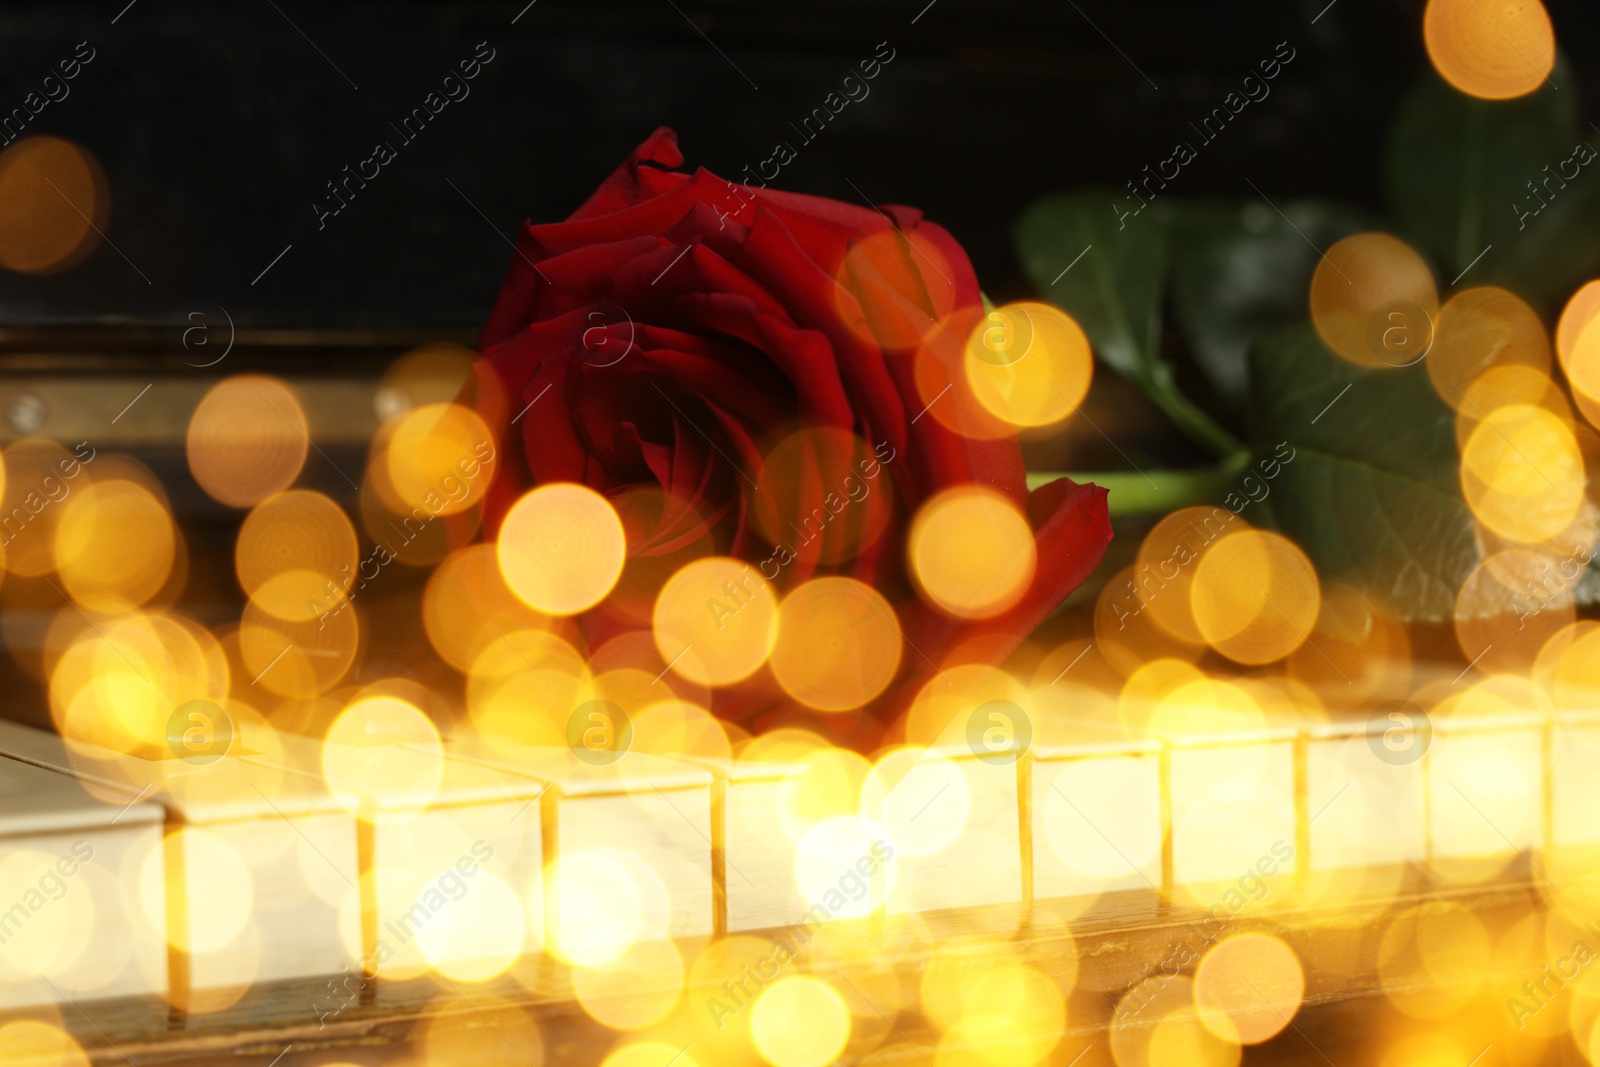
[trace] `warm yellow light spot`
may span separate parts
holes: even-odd
[[[1297,956],[1283,941],[1273,935],[1252,932],[1225,938],[1206,952],[1195,972],[1195,999],[1202,1023],[1224,1041],[1255,1045],[1271,1038],[1285,1028],[1300,1008],[1305,990],[1304,974]]]
[[[1224,533],[1248,528],[1249,524],[1222,507],[1195,506],[1176,510],[1159,520],[1142,541],[1134,567],[1133,581],[1151,621],[1175,637],[1190,643],[1201,643],[1205,640],[1194,621],[1190,593],[1200,558],[1206,549]]]
[[[7,1059],[23,1065],[39,1064],[43,1067],[89,1067],[91,1061],[76,1041],[62,1029],[46,1022],[27,1019],[18,1019],[0,1025],[0,1049],[4,1049]]]
[[[1140,573],[1136,567],[1128,566],[1113,574],[1097,598],[1094,614],[1094,648],[1110,667],[1120,675],[1130,675],[1147,663],[1157,659],[1174,659],[1194,663],[1206,649],[1204,643],[1183,641],[1155,622],[1153,614],[1148,609],[1151,597],[1138,583]],[[1241,523],[1238,528],[1249,528],[1247,524]]]
[[[1015,605],[1027,591],[1036,570],[1036,548],[1032,532],[1024,515],[1012,502],[994,490],[967,485],[942,491],[920,507],[908,537],[908,560],[913,576],[926,597],[945,612],[965,618],[990,618]]]
[[[958,436],[977,441],[1006,439],[1016,436],[1016,425],[999,417],[981,402],[968,378],[967,366],[974,332],[981,329],[986,317],[981,306],[959,308],[936,324],[916,349],[912,366],[916,397],[910,406],[921,413],[916,418],[928,417]]]
[[[323,493],[307,490],[293,490],[275,496],[254,507],[242,525],[235,543],[235,567],[241,587],[264,611],[290,622],[313,619],[339,608],[356,586],[359,547],[354,527],[341,508]]]
[[[283,696],[302,698],[320,695],[333,687],[352,666],[361,637],[357,610],[352,606],[295,623],[272,616],[252,601],[243,610],[238,633],[239,649],[250,683]]]
[[[1495,286],[1468,289],[1452,296],[1438,312],[1434,345],[1424,364],[1436,391],[1453,409],[1464,409],[1472,382],[1493,368],[1523,367],[1547,374],[1550,367],[1550,342],[1537,312],[1513,293]],[[1473,412],[1481,419],[1483,412]]]
[[[1496,101],[1530,94],[1546,81],[1555,61],[1555,38],[1548,15],[1540,0],[1430,0],[1424,14],[1424,40],[1431,62],[1442,78],[1467,95]]]
[[[493,478],[494,436],[478,413],[457,403],[435,403],[420,407],[402,416],[389,439],[386,452],[390,484],[398,498],[398,512],[407,513],[419,507],[434,515],[455,514],[479,502]]]
[[[1026,1067],[1043,1062],[1057,1046],[1066,1021],[1065,1004],[1060,988],[1036,968],[1004,959],[972,975],[962,990],[962,1016],[941,1041],[940,1062],[967,1063],[989,1067]],[[964,1045],[977,1047],[978,1056],[946,1056]]]
[[[647,704],[633,716],[633,750],[666,756],[687,755],[709,758],[731,758],[731,748],[728,736],[720,722],[701,706],[686,701],[666,700]]]
[[[874,448],[855,434],[837,427],[814,427],[796,431],[779,442],[764,458],[749,505],[759,531],[776,548],[769,567],[790,566],[797,560],[804,564],[836,567],[848,562],[877,541],[889,522],[893,507],[893,480],[889,466],[898,456],[886,441]]]
[[[1275,533],[1245,529],[1216,541],[1199,563],[1190,593],[1192,609],[1198,630],[1217,651],[1239,663],[1257,665],[1286,657],[1304,642],[1316,621],[1320,603],[1320,588],[1315,570],[1307,557],[1293,542]]]
[[[797,841],[815,825],[830,818],[859,814],[863,786],[872,769],[871,762],[856,752],[832,747],[819,747],[809,751],[790,753],[782,760],[804,769],[802,773],[784,780],[779,796],[779,814],[782,827],[791,839]]]
[[[174,948],[195,953],[211,952],[229,946],[240,936],[253,917],[254,883],[248,866],[232,846],[208,831],[186,827],[168,835],[162,849],[153,849],[141,862],[138,884],[139,898],[146,918],[155,929],[165,929]],[[186,884],[172,886],[166,879],[166,855],[179,854],[186,874]],[[180,894],[174,903],[188,923],[175,927],[168,923],[169,893]]]
[[[658,652],[672,670],[698,684],[716,686],[732,684],[751,675],[767,661],[777,637],[778,606],[772,588],[751,565],[728,557],[709,557],[693,561],[677,571],[660,590],[653,611],[654,638]]]
[[[1112,1058],[1117,1067],[1168,1067],[1175,1064],[1187,1067],[1233,1067],[1240,1062],[1240,1046],[1222,1040],[1202,1025],[1194,1009],[1193,982],[1188,976],[1164,973],[1139,981],[1124,994],[1114,1010],[1108,1036]]]
[[[1600,314],[1589,318],[1576,333],[1570,352],[1563,360],[1563,365],[1576,398],[1591,422],[1595,420],[1594,405],[1600,402]]]
[[[619,956],[602,967],[574,967],[572,972],[574,996],[585,1011],[598,1022],[616,1030],[637,1030],[654,1025],[667,1015],[678,1002],[684,987],[685,967],[677,945],[669,939],[654,938],[632,944]]]
[[[1093,358],[1087,337],[1074,319],[1053,306],[1036,302],[1003,305],[980,320],[969,340],[964,362],[966,380],[978,402],[997,417],[1015,425],[1031,427],[1051,425],[1065,419],[1075,411],[1087,393],[1093,374]]]
[[[1414,1018],[1441,1019],[1452,1015],[1472,999],[1481,988],[1490,967],[1490,939],[1481,922],[1458,904],[1445,902],[1408,908],[1393,919],[1384,933],[1378,949],[1378,973],[1386,994],[1397,1009]]]
[[[1561,576],[1552,558],[1520,548],[1499,552],[1480,562],[1464,581],[1457,595],[1454,624],[1457,641],[1469,660],[1481,671],[1527,671],[1548,641],[1575,621],[1576,608],[1572,592],[1578,574],[1569,580]]]
[[[957,1025],[973,1005],[983,975],[991,971],[1020,965],[1016,943],[977,936],[946,939],[936,946],[923,972],[920,984],[921,1011],[937,1029],[948,1030]]]
[[[1461,456],[1462,492],[1477,519],[1503,538],[1532,545],[1556,537],[1571,524],[1583,503],[1586,480],[1584,460],[1571,428],[1546,409],[1515,403],[1493,410],[1473,431]]]
[[[1455,422],[1455,433],[1458,449],[1464,449],[1472,433],[1489,413],[1501,407],[1516,404],[1532,405],[1547,411],[1569,426],[1573,424],[1572,408],[1562,390],[1544,370],[1515,364],[1493,367],[1478,376],[1467,386],[1458,406]]]
[[[884,830],[862,817],[838,816],[817,823],[798,840],[795,857],[795,880],[805,899],[819,905],[828,919],[856,919],[868,917],[893,890],[898,869]]]
[[[494,544],[477,544],[459,550],[440,563],[430,577],[423,596],[423,620],[429,641],[444,660],[461,671],[469,671],[486,648],[515,631],[545,629],[551,626],[550,618],[525,604],[512,593],[500,571]]]
[[[524,747],[566,745],[566,722],[575,708],[594,698],[590,673],[578,651],[561,639],[544,630],[508,631],[489,644],[470,668],[467,684],[467,707],[476,730],[487,739]]]
[[[597,850],[562,856],[546,867],[544,890],[549,904],[548,920],[549,950],[559,958],[579,966],[602,968],[621,957],[643,934],[647,887],[638,885],[633,869],[614,856]]]
[[[1471,1067],[1474,1054],[1441,1034],[1431,1033],[1402,1035],[1384,1053],[1377,1067]]]
[[[824,980],[808,975],[797,975],[780,979],[763,990],[752,1007],[751,1032],[758,1051],[773,1067],[822,1067],[833,1062],[844,1049],[851,1033],[851,1016],[844,999]]]
[[[322,754],[323,772],[337,800],[364,820],[407,817],[431,804],[443,775],[443,751],[438,731],[430,719],[415,705],[395,697],[377,696],[358,700],[345,709],[328,729]]]
[[[474,990],[470,993],[474,1019],[486,1024],[462,1026],[460,1019],[444,1013],[432,1013],[425,1016],[412,1032],[417,1047],[412,1063],[434,1067],[459,1064],[482,1067],[554,1067],[554,1057],[547,1057],[545,1043],[538,1020],[512,997],[503,997],[484,990]]]
[[[1571,378],[1573,372],[1572,360],[1577,350],[1579,337],[1600,311],[1600,280],[1591,280],[1579,288],[1568,300],[1564,306],[1557,323],[1554,341],[1558,359]]]
[[[556,483],[531,490],[515,503],[502,522],[497,545],[499,565],[508,587],[528,605],[549,615],[573,615],[599,604],[617,582],[625,560],[626,541],[622,522],[608,501],[594,490],[572,483]]]
[[[115,614],[143,604],[161,590],[172,570],[177,537],[165,505],[148,490],[132,482],[118,479],[88,485],[66,498],[55,540],[55,556],[62,585],[78,604],[92,611]]]
[[[916,747],[894,749],[880,757],[862,787],[863,807],[891,836],[897,855],[918,858],[935,855],[950,847],[966,831],[971,812],[971,790],[958,764],[939,753]]]
[[[54,136],[33,136],[17,141],[0,154],[0,267],[21,273],[52,274],[77,264],[96,248],[109,222],[110,201],[105,177],[97,161],[85,149]]]
[[[1433,276],[1422,258],[1406,243],[1388,234],[1372,232],[1349,236],[1333,244],[1319,260],[1311,283],[1309,301],[1313,322],[1320,337],[1336,354],[1357,365],[1372,367],[1405,366],[1425,357],[1434,341],[1437,292]]]
[[[80,959],[97,932],[94,894],[65,880],[56,864],[64,859],[77,869],[77,861],[61,853],[23,847],[12,850],[0,858],[0,893],[10,905],[4,939],[0,941],[0,970],[23,976],[56,976]],[[114,929],[122,920],[120,913],[98,917],[100,922]],[[114,935],[103,932],[100,939],[103,949]]]
[[[1574,635],[1566,647],[1559,652],[1550,685],[1552,695],[1562,710],[1589,710],[1600,702],[1600,628],[1592,628],[1583,633]]]
[[[953,311],[957,294],[952,279],[955,275],[945,253],[920,229],[885,228],[851,243],[835,274],[837,284],[833,289],[838,320],[858,338],[891,349],[909,349],[928,335],[942,318]]]
[[[860,707],[880,695],[898,671],[902,651],[900,630],[893,607],[874,587],[847,577],[826,577],[806,582],[787,596],[779,607],[776,642],[770,658],[774,676],[790,695],[808,706],[825,711],[843,711]]]
[[[502,973],[515,963],[522,951],[524,936],[524,914],[522,904],[513,890],[495,874],[479,869],[467,882],[467,889],[460,899],[451,901],[418,929],[417,938],[422,954],[434,969],[454,981],[481,982]]]
[[[945,668],[927,681],[919,691],[907,713],[905,733],[908,742],[916,745],[957,744],[964,746],[968,743],[967,729],[974,710],[991,701],[1004,701],[1020,707],[1027,701],[1027,689],[1008,672],[983,664],[963,664]]]
[[[250,507],[287,488],[298,477],[310,445],[306,416],[292,389],[277,379],[259,375],[238,375],[224,379],[208,391],[190,418],[186,446],[189,468],[202,489],[222,503],[235,507]]]
[[[662,1042],[646,1041],[622,1046],[611,1052],[600,1067],[662,1067],[669,1064],[673,1067],[699,1067],[699,1061],[694,1057],[692,1047],[676,1047]]]

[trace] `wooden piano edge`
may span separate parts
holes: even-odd
[[[535,990],[507,980],[470,987],[442,988],[426,978],[407,984],[386,983],[380,998],[369,995],[319,1022],[313,1004],[328,1001],[327,977],[258,985],[231,1009],[185,1019],[154,998],[87,1001],[61,1007],[62,1021],[96,1064],[275,1063],[289,1050],[298,1055],[341,1049],[403,1048],[421,1023],[468,1028],[493,1025],[482,1011],[491,997],[493,1010],[521,1009],[537,1021],[544,1039],[545,1063],[598,1064],[619,1035],[589,1018],[574,999],[565,967],[541,957]],[[1512,922],[1543,903],[1532,879],[1455,889],[1430,888],[1370,902],[1337,902],[1308,908],[1286,905],[1233,916],[1221,935],[1256,929],[1274,933],[1294,947],[1306,968],[1305,1014],[1349,1003],[1381,1001],[1384,989],[1370,963],[1387,917],[1408,906],[1449,900],[1467,909],[1491,928]],[[1176,939],[1208,913],[1206,909],[1169,907],[1144,891],[1115,894],[1123,899],[1084,921],[1039,927],[1025,925],[1014,935],[1027,962],[1052,977],[1076,976],[1076,989],[1103,990],[1109,1006],[1127,988],[1152,975]],[[1354,931],[1369,941],[1361,970],[1337,973],[1319,967],[1319,941],[1348,941]],[[908,1041],[906,1062],[924,1062],[918,1050],[932,1048],[939,1035],[915,1016],[897,1021],[896,1028]],[[1110,1028],[1110,1007],[1090,1021],[1069,1026],[1062,1041],[1102,1042]],[[964,913],[934,914],[951,935],[987,929]],[[920,975],[931,955],[925,948],[894,959],[901,975]],[[853,968],[821,968],[813,973],[848,977]],[[681,943],[688,961],[706,938]],[[860,1062],[847,1052],[839,1063]],[[754,936],[782,934],[782,928]]]

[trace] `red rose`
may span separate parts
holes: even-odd
[[[938,353],[958,349],[983,313],[977,280],[963,250],[947,232],[906,207],[871,208],[724,181],[702,169],[684,174],[674,132],[659,129],[565,222],[526,227],[479,343],[511,394],[524,449],[508,448],[485,514],[491,536],[509,503],[533,484],[580,482],[612,498],[624,520],[630,559],[616,593],[582,623],[592,643],[619,629],[648,628],[650,602],[658,585],[688,558],[721,552],[764,565],[782,590],[820,572],[847,574],[872,584],[894,603],[905,638],[904,671],[927,673],[962,646],[1004,656],[1097,567],[1111,536],[1104,489],[1062,479],[1028,493],[1018,439],[1009,429],[966,436],[941,403],[961,416],[961,397],[935,395],[953,383]],[[952,618],[915,595],[904,571],[904,541],[910,517],[933,493],[966,483],[991,487],[1026,512],[1039,557],[1032,584],[1005,614],[979,622]],[[895,489],[775,564],[786,525],[811,513],[854,467],[876,457]],[[780,439],[806,427],[823,428],[790,442],[777,478],[764,468]]]

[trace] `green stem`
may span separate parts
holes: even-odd
[[[1146,393],[1179,429],[1218,458],[1225,460],[1238,455],[1246,450],[1246,445],[1181,393],[1173,380],[1170,367],[1164,363],[1156,363],[1145,383]]]
[[[1026,485],[1031,490],[1062,477],[1067,477],[1078,483],[1092,482],[1109,490],[1108,507],[1111,515],[1137,515],[1169,512],[1181,507],[1205,504],[1220,504],[1238,475],[1249,466],[1250,455],[1241,449],[1210,468],[1173,470],[1078,472],[1029,472]]]

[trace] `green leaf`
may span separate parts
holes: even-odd
[[[1600,132],[1579,125],[1577,82],[1564,62],[1551,75],[1559,90],[1548,84],[1528,96],[1508,101],[1486,101],[1462,95],[1430,72],[1406,97],[1391,128],[1386,155],[1386,186],[1403,235],[1439,264],[1445,283],[1472,269],[1461,281],[1466,285],[1499,284],[1544,307],[1564,298],[1600,261],[1600,158],[1581,166],[1572,155],[1581,142],[1600,147]]]
[[[1022,265],[1043,298],[1067,311],[1083,328],[1098,356],[1125,376],[1146,385],[1154,381],[1159,358],[1160,308],[1165,268],[1165,238],[1159,219],[1148,215],[1118,217],[1136,206],[1127,196],[1105,188],[1049,196],[1027,207],[1015,225],[1015,242]]]
[[[1122,193],[1093,189],[1050,196],[1032,204],[1018,219],[1013,232],[1020,261],[1044,300],[1061,307],[1081,325],[1099,359],[1141,386],[1179,428],[1218,457],[1232,456],[1242,450],[1242,443],[1178,391],[1171,366],[1160,357],[1161,313],[1167,244],[1162,221],[1157,212],[1135,212],[1138,202]]]
[[[1168,210],[1174,315],[1194,355],[1218,394],[1236,409],[1242,409],[1249,390],[1248,350],[1253,340],[1275,333],[1306,318],[1309,282],[1323,250],[1344,236],[1372,227],[1357,211],[1327,202],[1308,200],[1282,203],[1283,213],[1258,200],[1239,203],[1178,201]]]
[[[1308,322],[1264,341],[1252,351],[1252,436],[1260,455],[1269,456],[1284,441],[1295,451],[1271,485],[1270,508],[1280,527],[1310,555],[1323,579],[1342,579],[1386,600],[1402,618],[1438,621],[1452,618],[1457,590],[1477,561],[1472,515],[1461,497],[1452,411],[1437,397],[1422,367],[1375,370],[1360,369],[1332,355]]]

